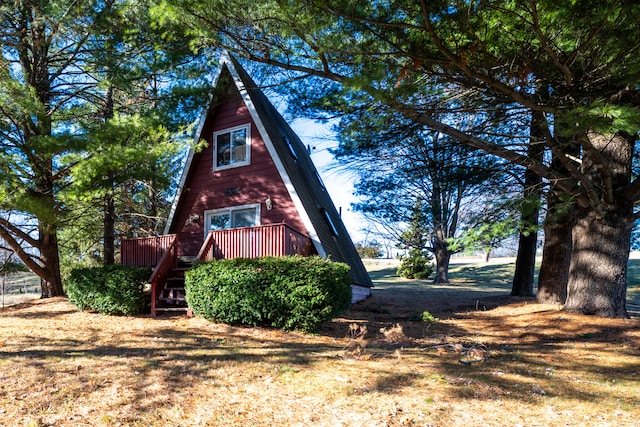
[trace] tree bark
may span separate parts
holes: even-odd
[[[436,261],[436,272],[434,282],[435,284],[442,285],[449,284],[448,275],[449,263],[450,265],[451,252],[446,249],[446,241],[445,246],[439,245],[435,248],[434,253]]]
[[[63,296],[64,294],[60,272],[60,264],[58,246],[57,234],[55,230],[40,230],[40,257],[42,258],[43,268],[40,275],[41,281],[41,298],[47,298],[59,296]]]
[[[582,209],[573,228],[572,252],[565,309],[569,311],[608,317],[624,318],[628,316],[626,309],[627,267],[629,256],[631,231],[633,223],[632,209],[629,207],[608,213],[603,219],[592,209]]]
[[[108,191],[104,197],[103,239],[103,265],[113,265],[115,262],[115,205],[113,191]],[[105,124],[114,117],[114,101],[113,97],[114,89],[113,85],[109,85],[107,89],[103,114]],[[112,184],[114,172],[110,171],[107,174],[108,181]]]
[[[103,231],[103,246],[104,256],[103,261],[104,265],[113,265],[115,262],[115,206],[113,194],[109,191],[104,198],[104,208]]]
[[[630,247],[630,235],[634,223],[633,202],[625,197],[624,189],[628,188],[632,171],[632,162],[635,145],[635,136],[620,132],[612,135],[589,132],[581,165],[581,171],[588,180],[582,181],[590,201],[574,210],[575,219],[572,232],[572,252],[565,309],[569,311],[608,317],[627,317],[626,305],[627,269]]]
[[[511,295],[516,296],[534,296],[534,285],[535,265],[537,246],[537,229],[539,224],[540,204],[541,192],[540,187],[542,180],[538,174],[526,169],[524,173],[523,194],[523,201],[521,209],[521,227],[513,281]],[[543,134],[542,127],[545,121],[541,112],[532,112],[531,117],[530,135],[531,139],[528,149],[528,157],[541,163],[544,153]]]
[[[529,296],[534,296],[535,261],[537,248],[537,232],[532,232],[525,234],[521,232],[519,239],[518,251],[515,264],[515,271],[512,286],[511,295],[524,297]]]
[[[560,200],[553,190],[547,197],[547,215],[543,226],[545,239],[544,240],[542,261],[538,277],[538,284],[536,298],[539,303],[558,304],[564,304],[567,297],[567,287],[572,244],[571,233],[572,228],[568,214],[563,214],[559,206]]]

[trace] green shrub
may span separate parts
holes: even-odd
[[[69,301],[81,310],[95,310],[102,314],[133,315],[144,312],[147,306],[148,298],[144,291],[144,286],[151,272],[150,268],[143,268],[114,265],[109,266],[91,268],[87,267],[72,269],[68,277],[66,289]]]
[[[418,321],[426,323],[435,323],[439,321],[440,319],[436,317],[428,311],[426,309],[425,311],[417,313],[417,314],[413,316],[412,320]]]
[[[232,324],[272,326],[286,330],[314,331],[324,322],[330,319],[349,307],[351,299],[349,268],[346,264],[333,262],[322,257],[294,257],[269,257],[254,259],[234,259],[215,261],[202,264],[187,272],[185,279],[186,297],[189,306],[195,314],[209,320]]]
[[[426,279],[433,273],[434,269],[429,256],[422,251],[414,248],[410,248],[408,255],[400,257],[401,263],[397,270],[397,274],[398,276],[410,279]]]
[[[373,240],[373,241],[366,243],[356,243],[355,247],[358,253],[361,258],[371,258],[373,259],[381,257],[385,254],[384,253],[381,246],[377,241]]]

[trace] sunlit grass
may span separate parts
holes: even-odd
[[[511,258],[508,262],[500,259],[492,259],[489,263],[479,262],[452,262],[449,269],[449,276],[450,284],[441,288],[446,289],[450,286],[457,286],[460,290],[467,289],[485,295],[503,295],[511,293],[512,281],[516,266]],[[370,275],[378,289],[396,289],[400,288],[413,289],[436,289],[440,287],[431,283],[432,278],[425,280],[409,280],[397,276],[395,264],[391,261],[373,261],[373,269],[370,264]],[[627,308],[631,317],[640,318],[640,259],[636,256],[632,256],[628,264],[627,279],[628,283],[627,292]],[[537,277],[540,266],[539,261],[536,266],[534,278],[534,291],[537,284]]]

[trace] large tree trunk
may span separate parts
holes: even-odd
[[[434,253],[436,261],[436,269],[434,283],[440,285],[449,284],[448,276],[448,272],[451,255],[451,252],[446,249],[446,241],[444,245],[439,245],[435,248]]]
[[[634,223],[633,202],[624,197],[624,191],[629,185],[631,174],[631,167],[635,144],[635,136],[622,133],[607,135],[592,132],[588,134],[589,142],[582,158],[581,170],[590,182],[584,182],[585,190],[590,192],[590,201],[588,205],[584,203],[574,212],[575,218],[572,234],[572,255],[569,273],[568,292],[565,310],[608,317],[626,317],[627,262],[629,257],[631,229]]]
[[[518,249],[511,295],[516,296],[534,296],[534,289],[535,262],[537,247],[537,229],[539,222],[540,203],[541,193],[540,187],[542,180],[539,175],[527,169],[524,173],[523,203],[521,209],[521,226]],[[542,139],[541,130],[544,120],[540,112],[532,112],[531,133],[532,140],[528,148],[528,156],[538,161],[542,161],[544,150],[544,144],[540,142]]]
[[[541,303],[558,304],[564,304],[567,296],[567,287],[572,244],[571,233],[572,227],[567,214],[562,214],[558,206],[560,202],[555,192],[550,191],[547,201],[547,215],[543,226],[545,237],[544,241],[542,261],[538,277],[538,284],[536,296],[537,301]]]
[[[528,234],[521,233],[519,239],[518,251],[516,259],[514,276],[511,293],[512,296],[534,296],[534,286],[535,264],[537,245],[537,232],[532,232]]]
[[[104,198],[103,238],[103,265],[113,265],[115,262],[115,205],[113,191],[108,191]],[[114,117],[114,104],[113,95],[114,89],[112,85],[109,85],[106,94],[104,110],[103,114],[105,123]],[[108,181],[112,183],[114,173],[110,171],[107,174]]]
[[[56,231],[51,229],[40,232],[40,255],[42,259],[43,267],[40,274],[41,282],[41,298],[47,298],[65,295],[61,280],[58,241]]]
[[[104,256],[103,261],[104,265],[113,265],[115,262],[115,206],[113,194],[110,192],[105,195],[104,200],[103,238],[103,246]]]
[[[538,278],[538,287],[536,297],[538,302],[552,304],[562,304],[566,302],[572,243],[572,232],[571,213],[574,209],[574,204],[571,197],[552,184],[546,196],[547,211],[543,226],[545,235],[542,260]],[[565,153],[580,158],[580,147],[567,139],[563,143],[565,147]],[[566,167],[557,156],[553,154],[551,168],[563,173],[567,173]]]
[[[581,210],[573,228],[572,253],[569,271],[568,292],[565,309],[569,311],[608,317],[627,317],[626,304],[627,279],[626,278],[630,247],[630,238],[633,221],[632,209],[630,205],[617,211],[608,212],[602,218],[592,209]]]
[[[519,243],[511,295],[516,296],[534,296],[534,286],[535,264],[537,246],[537,231],[539,220],[541,191],[540,187],[542,180],[538,174],[526,169],[524,173],[523,192],[523,201],[521,209],[521,221],[522,225],[520,230]],[[544,152],[544,140],[543,128],[545,120],[541,112],[533,111],[531,115],[530,133],[531,139],[528,149],[528,157],[538,161],[542,161]]]

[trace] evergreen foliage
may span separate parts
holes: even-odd
[[[254,259],[234,259],[214,261],[202,264],[187,272],[185,279],[186,298],[189,306],[196,315],[214,321],[233,324],[270,326],[287,330],[315,331],[323,323],[348,308],[351,301],[351,292],[349,268],[346,264],[333,262],[323,257],[294,257],[269,257]]]
[[[411,279],[425,279],[433,273],[433,268],[428,250],[429,245],[427,221],[423,211],[422,205],[419,200],[412,211],[411,221],[408,229],[400,237],[400,241],[399,246],[408,250],[407,255],[401,256],[401,263],[397,270],[399,276]]]
[[[166,178],[176,174],[168,167],[180,147],[168,132],[184,128],[185,121],[198,114],[195,108],[185,108],[185,104],[198,105],[203,96],[202,83],[206,82],[207,72],[192,73],[192,64],[206,65],[206,60],[195,61],[187,39],[180,37],[178,26],[172,29],[174,40],[162,42],[162,31],[148,21],[149,0],[131,0],[98,2],[85,0],[2,2],[0,8],[0,237],[41,280],[43,297],[64,294],[60,274],[59,238],[66,254],[75,262],[83,259],[83,251],[94,253],[99,245],[109,249],[111,261],[115,252],[114,222],[130,222],[133,217],[150,219],[144,225],[156,232],[164,214],[162,203],[169,185]],[[140,231],[133,226],[120,228],[126,230]],[[140,187],[148,189],[146,196]]]
[[[5,262],[0,262],[0,274],[7,274],[23,272],[27,272],[28,268],[23,264],[19,262],[7,261]]]
[[[87,267],[77,268],[71,271],[67,279],[67,293],[70,302],[81,310],[94,310],[101,314],[130,316],[142,313],[146,310],[149,302],[148,294],[143,290],[151,272],[150,268],[143,268],[113,265],[91,268]]]
[[[531,2],[408,1],[370,2],[334,0],[306,0],[295,2],[230,0],[221,5],[219,1],[166,0],[161,3],[168,19],[187,24],[202,45],[221,46],[246,58],[290,70],[289,80],[313,76],[304,91],[313,99],[333,105],[360,105],[364,96],[373,101],[369,105],[384,105],[405,117],[468,146],[500,157],[516,167],[526,168],[554,187],[553,192],[563,192],[580,207],[571,213],[575,245],[569,255],[572,266],[568,278],[566,310],[625,318],[626,273],[631,229],[636,216],[634,209],[640,199],[640,185],[634,168],[640,124],[640,46],[637,42],[640,5],[634,2],[561,2],[546,0]],[[534,112],[542,118],[540,132],[504,135],[505,125],[529,116]],[[466,126],[470,116],[485,118],[470,128]],[[527,146],[538,143],[545,151],[543,157]],[[457,120],[441,120],[443,111]]]
[[[423,251],[414,247],[410,247],[407,254],[400,256],[401,263],[396,272],[398,276],[410,279],[427,279],[434,271],[431,257]]]

